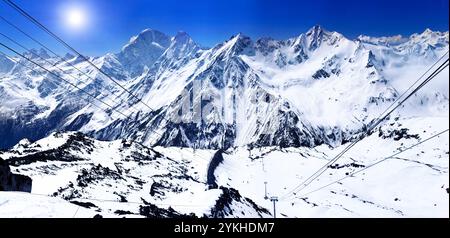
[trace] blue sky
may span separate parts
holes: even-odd
[[[318,23],[327,29],[339,32],[350,38],[354,38],[361,34],[377,36],[401,34],[406,35],[423,31],[426,27],[434,30],[447,31],[449,18],[449,0],[374,0],[368,1],[358,0],[317,0],[311,1],[287,0],[175,0],[40,0],[15,0],[15,2],[84,54],[93,55],[100,55],[106,52],[117,52],[131,37],[146,28],[156,29],[173,36],[179,30],[187,31],[202,46],[212,46],[229,38],[235,34],[241,32],[253,38],[268,36],[278,39],[283,39],[298,35]],[[56,50],[63,49],[6,5],[0,1],[0,15],[12,21]],[[64,23],[65,9],[74,5],[82,6],[88,13],[88,28],[74,32]],[[0,32],[9,34],[29,46],[34,47],[32,43],[0,21]],[[0,37],[1,42],[7,41]]]

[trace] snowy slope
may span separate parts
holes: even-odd
[[[62,199],[42,196],[31,195],[27,193],[9,192],[0,192],[0,217],[3,218],[93,218],[97,213],[95,212],[68,202]]]
[[[437,117],[435,118],[416,118],[394,121],[362,141],[349,151],[344,157],[334,164],[320,177],[299,193],[288,193],[311,175],[346,146],[332,149],[326,146],[311,148],[289,148],[283,149],[268,147],[250,150],[239,148],[225,155],[223,166],[218,168],[218,185],[225,184],[236,188],[259,204],[270,208],[271,202],[264,199],[264,182],[267,182],[268,196],[288,197],[277,203],[279,215],[286,217],[449,217],[448,181],[449,151],[449,133],[445,134],[370,168],[363,172],[315,192],[314,191],[349,174],[362,169],[420,141],[448,128],[448,118]],[[405,128],[409,128],[405,134],[400,132]],[[238,173],[244,169],[247,173]]]
[[[315,190],[364,168],[448,128],[448,117],[423,117],[421,118],[393,119],[354,147],[340,160],[334,164],[317,180],[300,192],[289,193],[302,181],[343,149],[346,145],[335,148],[324,145],[312,148],[304,147],[295,148],[263,147],[258,148],[244,147],[231,148],[223,152],[223,162],[218,165],[214,172],[218,188],[207,189],[207,170],[215,151],[172,147],[157,147],[153,149],[125,141],[97,141],[79,134],[56,134],[32,144],[22,144],[7,152],[0,153],[0,157],[7,159],[13,172],[30,176],[33,180],[32,194],[55,196],[79,205],[103,216],[150,217],[173,217],[191,215],[213,217],[271,217],[272,203],[264,198],[264,182],[267,182],[268,196],[278,196],[283,198],[277,204],[277,216],[282,217],[448,217],[449,138],[448,133],[435,138],[353,176],[316,191]],[[11,216],[13,210],[17,209],[17,216],[35,216],[29,213],[19,213],[21,209],[8,207],[7,211],[0,208],[0,215]],[[47,141],[56,140],[68,141],[55,150],[46,146]],[[47,216],[67,216],[51,212],[55,205],[49,205]],[[54,203],[53,198],[46,197],[45,203]],[[64,209],[69,213],[74,212],[71,205]],[[88,217],[92,217],[93,213],[86,213]]]
[[[22,144],[5,153],[1,152],[0,157],[7,160],[13,171],[31,177],[33,181],[32,195],[43,195],[59,197],[97,212],[105,216],[116,215],[158,217],[166,217],[187,216],[193,214],[198,217],[235,216],[228,211],[234,206],[240,207],[240,215],[251,217],[270,216],[269,212],[259,207],[246,198],[240,196],[239,192],[223,187],[215,189],[208,189],[206,182],[206,172],[209,161],[204,159],[212,156],[213,151],[193,151],[188,149],[160,148],[151,149],[138,144],[120,140],[111,142],[97,141],[77,133],[61,134],[57,133],[34,143],[26,145]]]

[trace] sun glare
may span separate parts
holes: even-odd
[[[81,8],[79,8],[73,7],[66,10],[65,17],[66,25],[72,29],[73,30],[80,30],[86,27],[87,21],[87,14],[85,10]]]

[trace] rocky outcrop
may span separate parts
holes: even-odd
[[[31,192],[32,185],[32,181],[30,177],[22,175],[16,174],[11,173],[11,171],[8,165],[4,160],[0,158],[0,191],[16,191]]]
[[[214,174],[215,170],[219,165],[219,164],[223,162],[223,158],[222,153],[225,152],[221,149],[219,149],[214,155],[209,164],[207,174],[207,183],[209,188],[212,189],[216,189],[218,188],[218,184],[216,183],[216,179]]]
[[[215,205],[211,208],[209,218],[215,218],[238,217],[243,216],[245,217],[249,215],[242,211],[240,211],[233,205],[238,204],[244,204],[249,207],[250,207],[256,212],[257,216],[261,217],[267,216],[271,216],[271,214],[268,210],[264,208],[259,206],[249,198],[243,197],[240,195],[239,191],[233,188],[229,188],[221,186],[222,194],[217,200]],[[256,216],[253,214],[249,216]]]

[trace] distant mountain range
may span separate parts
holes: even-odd
[[[241,33],[210,49],[201,48],[186,32],[180,32],[172,38],[156,30],[146,29],[136,36],[132,37],[119,53],[90,58],[98,67],[147,104],[149,108],[105,77],[81,59],[68,54],[61,60],[42,49],[26,52],[26,56],[35,61],[112,106],[113,110],[88,97],[80,91],[23,59],[0,57],[0,148],[10,148],[24,138],[34,141],[45,137],[56,131],[79,131],[101,140],[134,139],[146,145],[178,146],[197,148],[213,148],[248,145],[254,146],[311,147],[323,144],[336,146],[351,140],[365,129],[381,111],[400,95],[404,85],[408,85],[448,50],[449,32],[435,32],[428,29],[420,34],[414,34],[409,37],[375,37],[361,36],[354,40],[348,39],[338,32],[328,31],[319,26],[315,26],[307,32],[286,40],[263,38],[255,41]],[[437,87],[428,89],[409,103],[404,110],[397,112],[397,116],[421,115],[420,110],[432,115],[448,115],[448,92]],[[124,112],[127,118],[116,111]]]

